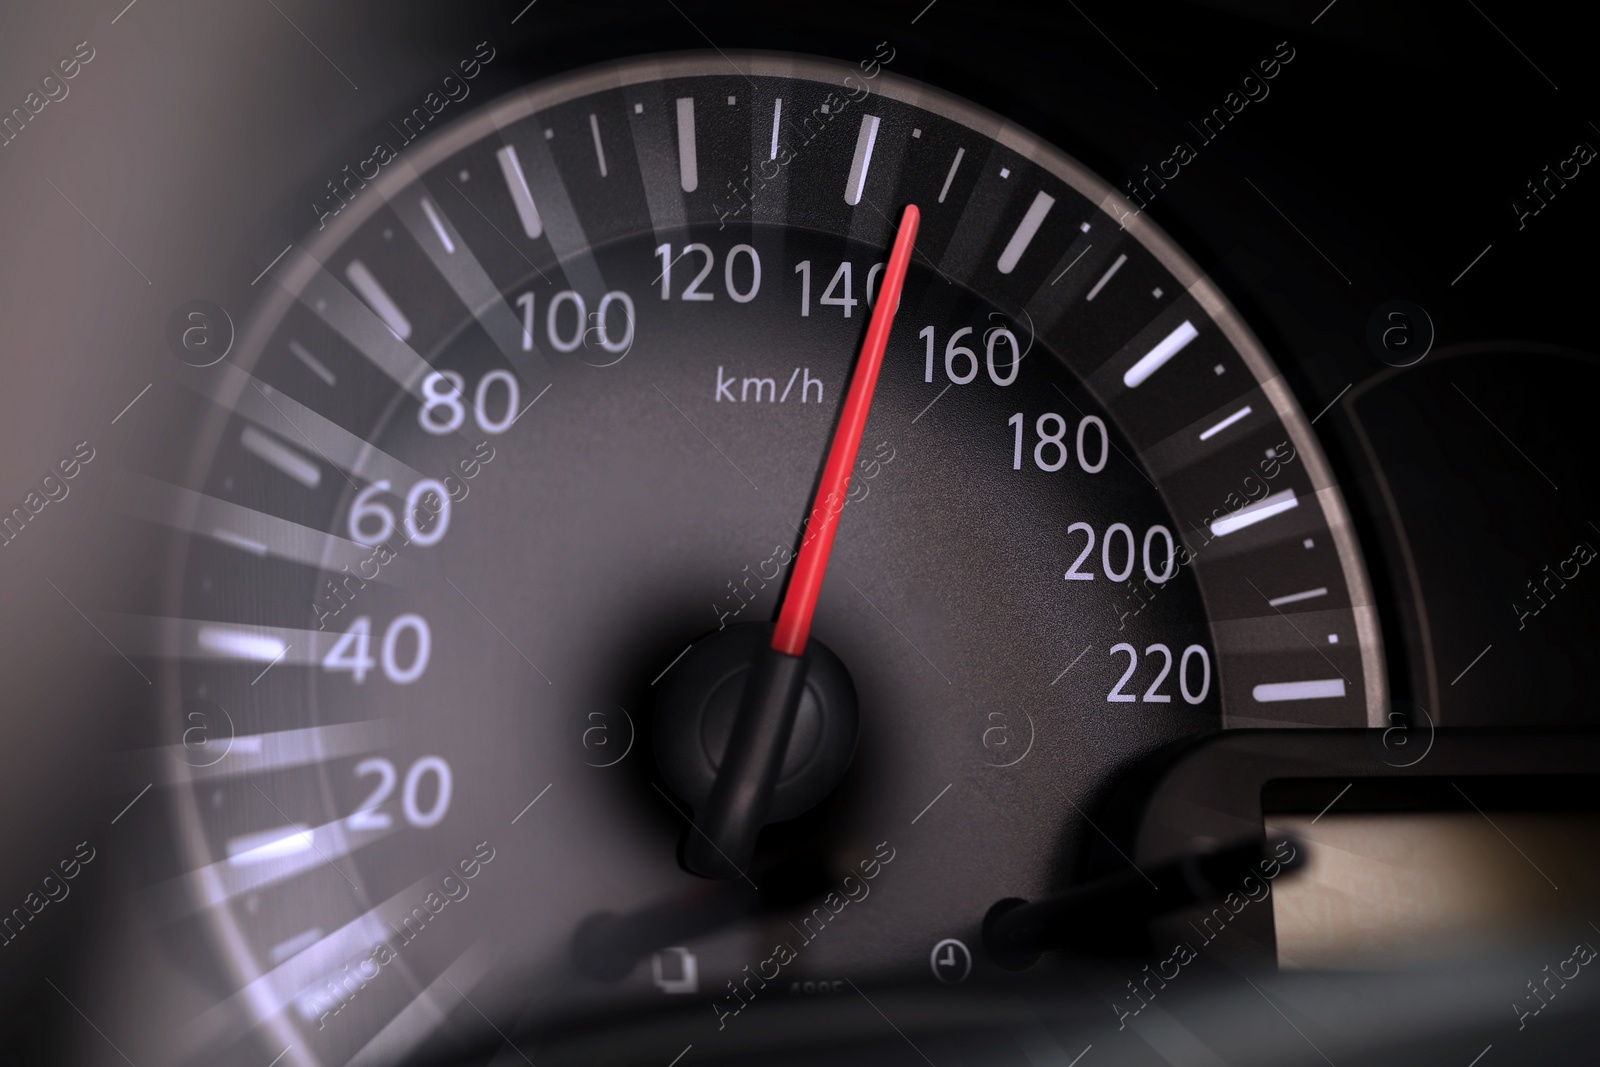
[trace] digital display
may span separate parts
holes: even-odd
[[[1306,866],[1275,884],[1272,898],[1279,966],[1297,969],[1389,969],[1469,957],[1542,935],[1600,936],[1585,924],[1583,906],[1600,891],[1600,815],[1590,812],[1471,811],[1335,812],[1320,815],[1276,814],[1266,816],[1268,834],[1288,834],[1308,845]]]

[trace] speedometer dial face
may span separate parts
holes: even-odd
[[[677,997],[704,999],[708,1028],[730,1027],[752,999],[834,989],[841,979],[894,971],[931,981],[982,980],[977,928],[991,903],[1064,885],[1091,830],[1084,817],[1119,769],[1164,743],[1221,726],[1368,726],[1382,707],[1381,645],[1344,507],[1302,414],[1251,332],[1194,264],[1126,200],[1064,154],[968,104],[878,70],[795,58],[710,56],[636,62],[537,86],[394,156],[380,151],[335,182],[313,235],[280,258],[233,358],[193,379],[224,411],[208,423],[176,522],[194,533],[179,559],[164,634],[173,719],[234,724],[228,750],[188,762],[182,833],[198,871],[173,888],[173,905],[203,912],[243,990],[238,1003],[310,1064],[416,1048],[460,1001],[535,1020]],[[656,756],[674,745],[718,761],[728,730],[709,717],[688,735],[661,707],[706,634],[774,618],[902,209],[910,203],[923,219],[812,630],[854,686],[860,728],[847,767],[815,806],[767,828],[745,877],[718,884],[687,874],[677,859],[692,807]],[[826,723],[802,706],[790,762],[822,749]]]

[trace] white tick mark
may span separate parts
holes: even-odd
[[[677,98],[676,107],[680,171],[680,183],[684,192],[694,192],[698,185],[696,134],[694,112],[694,101],[692,97]]]
[[[506,183],[525,234],[532,239],[542,235],[542,220],[534,202],[514,146],[505,144],[496,154]]]
[[[950,188],[957,170],[964,156],[964,149],[959,147],[938,197],[938,202],[943,203]]]
[[[1244,405],[1241,409],[1226,417],[1206,430],[1200,433],[1199,438],[1202,442],[1208,440],[1251,414],[1252,408],[1248,405]]]
[[[358,259],[347,265],[345,272],[347,278],[361,296],[394,335],[401,340],[408,338],[411,332],[411,324],[395,302],[363,262]]]
[[[1049,194],[1040,191],[1000,255],[997,266],[1002,275],[1012,272],[1039,229],[1055,201]]]
[[[1128,258],[1126,254],[1121,254],[1090,290],[1086,297],[1086,301],[1093,301],[1119,270]]]
[[[1253,699],[1261,703],[1318,699],[1343,698],[1346,694],[1346,681],[1342,677],[1335,679],[1322,679],[1292,682],[1257,684],[1252,691]]]
[[[445,229],[442,220],[436,211],[431,201],[424,197],[421,201],[422,209],[438,238],[448,254],[454,254],[455,250],[454,243]]]
[[[597,159],[600,176],[604,179],[608,174],[608,170],[600,133],[597,117],[595,113],[590,113],[589,118]]]
[[[1298,499],[1294,490],[1290,488],[1267,496],[1228,515],[1217,519],[1209,525],[1214,536],[1224,536],[1264,521],[1298,507]]]
[[[872,153],[880,120],[878,116],[863,115],[857,141],[844,195],[845,202],[852,206],[858,205],[861,200],[870,165]]]

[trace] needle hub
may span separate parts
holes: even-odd
[[[728,627],[699,640],[668,675],[658,701],[654,732],[657,762],[669,786],[699,813],[705,812],[742,721],[740,714],[750,682],[774,696],[740,744],[771,745],[771,758],[779,763],[758,829],[766,823],[790,820],[817,804],[833,790],[851,763],[859,730],[857,695],[848,671],[837,655],[813,638],[804,657],[788,657],[771,651],[772,624],[748,623]],[[698,874],[726,877],[739,872],[732,868],[749,859],[735,856],[737,840],[720,840],[716,846],[697,828],[685,839],[684,864]],[[733,822],[742,823],[756,797],[734,804]],[[777,670],[780,677],[757,679],[757,673]],[[784,703],[794,708],[785,725]],[[790,700],[790,689],[799,687],[798,699]]]

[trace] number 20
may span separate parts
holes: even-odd
[[[425,828],[437,825],[449,810],[453,784],[450,766],[442,757],[431,755],[420,758],[411,765],[405,777],[402,793],[402,810],[407,822],[416,827]],[[355,765],[355,774],[359,779],[375,775],[379,777],[378,786],[345,821],[349,828],[359,830],[384,830],[393,825],[389,814],[377,810],[393,792],[398,775],[394,763],[385,758],[369,758]],[[422,809],[418,799],[422,779],[428,772],[436,776],[437,788],[433,803],[426,811]]]

